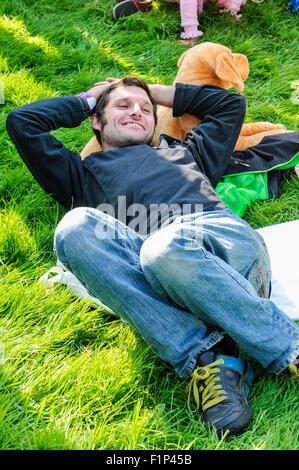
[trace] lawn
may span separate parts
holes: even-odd
[[[41,98],[76,94],[108,76],[138,75],[153,83],[171,84],[176,74],[178,58],[187,48],[179,42],[180,22],[177,6],[156,1],[151,13],[134,15],[115,23],[111,15],[113,0],[3,0],[0,9],[0,186],[0,449],[119,449],[246,450],[255,448],[293,450],[298,448],[298,389],[295,383],[283,377],[266,374],[254,361],[250,361],[260,379],[254,384],[251,395],[253,418],[247,430],[239,437],[219,440],[215,434],[206,432],[193,403],[187,404],[186,382],[179,379],[171,368],[157,357],[128,325],[100,308],[92,308],[89,301],[78,300],[61,285],[50,291],[38,282],[39,277],[56,263],[52,248],[54,230],[65,211],[42,191],[22,162],[5,129],[6,116],[10,109]],[[246,122],[263,121],[282,123],[290,130],[298,130],[298,18],[289,12],[286,0],[266,0],[260,4],[248,0],[240,22],[233,21],[229,14],[219,15],[216,3],[206,3],[200,19],[200,27],[205,33],[203,40],[224,44],[236,52],[246,54],[250,64],[250,72],[244,92],[248,102]],[[255,203],[245,215],[246,220],[255,228],[299,218],[299,179],[294,176],[281,185],[279,198]],[[79,128],[55,131],[55,135],[74,151],[80,152],[91,136],[90,120],[86,120]]]

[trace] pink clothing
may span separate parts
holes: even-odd
[[[185,31],[181,33],[181,37],[184,39],[194,38],[199,37],[203,35],[202,31],[198,30],[197,25],[198,27],[198,19],[197,14],[202,11],[203,5],[203,0],[180,0],[180,6],[181,24]]]
[[[237,19],[242,17],[242,14],[239,13],[242,6],[246,4],[246,0],[218,0],[219,5],[225,7],[225,10],[227,10],[231,12],[232,16],[237,18]]]

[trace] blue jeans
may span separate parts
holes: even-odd
[[[268,255],[262,237],[244,221],[227,209],[178,217],[173,223],[147,236],[140,235],[116,219],[96,209],[88,208],[76,208],[65,215],[58,226],[55,235],[55,250],[59,259],[81,282],[93,296],[98,298],[142,335],[147,344],[163,359],[172,365],[180,377],[189,377],[196,365],[197,357],[222,339],[225,332],[244,350],[270,372],[278,373],[287,367],[299,354],[299,327],[268,299],[270,287],[270,268]]]

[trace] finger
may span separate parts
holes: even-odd
[[[108,77],[107,76],[106,81],[97,82],[93,85],[96,86],[100,86],[107,85],[107,82],[110,83],[117,81],[118,81],[120,80],[112,77]]]
[[[113,82],[118,80],[120,80],[112,77],[107,77],[106,80],[108,82]]]
[[[100,86],[107,85],[107,82],[105,81],[103,82],[97,82],[93,85],[96,86]]]

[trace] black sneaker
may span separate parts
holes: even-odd
[[[189,385],[189,399],[192,390],[198,409],[201,400],[202,414],[203,422],[206,428],[214,427],[218,435],[221,436],[227,431],[232,435],[236,435],[242,432],[246,427],[250,421],[252,416],[252,410],[248,402],[248,397],[254,376],[252,368],[243,358],[230,356],[209,350],[201,355],[198,360],[198,365],[192,373]]]
[[[112,12],[113,18],[117,21],[119,18],[129,16],[133,14],[138,12],[138,8],[132,0],[125,0],[120,3],[119,3],[113,8]]]
[[[144,13],[150,10],[152,5],[152,0],[124,0],[119,3],[114,7],[112,12],[113,18],[117,21],[119,18],[129,16],[135,13],[140,12]]]

